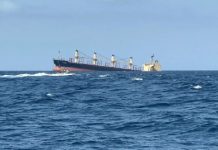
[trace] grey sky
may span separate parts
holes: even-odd
[[[216,60],[218,57],[218,1],[214,0],[117,0],[34,0],[0,0],[0,70],[52,70],[52,58],[57,56],[59,50],[61,50],[63,56],[68,57],[73,54],[74,50],[78,49],[90,54],[95,50],[104,55],[110,57],[112,52],[122,58],[133,56],[138,65],[148,61],[153,52],[160,61],[164,70],[209,70],[218,68],[218,64]]]

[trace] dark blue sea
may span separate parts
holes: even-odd
[[[146,150],[218,150],[218,72],[200,71],[195,71],[181,72],[155,72],[151,73],[131,72],[102,72],[72,73],[58,74],[50,72],[0,72],[0,150],[15,150]]]

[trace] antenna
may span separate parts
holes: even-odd
[[[58,54],[58,59],[61,59],[61,51],[59,49]]]
[[[151,57],[151,63],[153,63],[154,59],[154,53]]]

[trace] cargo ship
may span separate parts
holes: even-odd
[[[155,56],[152,56],[152,62],[148,64],[145,64],[141,67],[139,67],[133,64],[133,57],[129,57],[129,59],[125,61],[116,59],[115,55],[112,55],[110,61],[109,60],[109,59],[105,57],[103,58],[106,58],[106,61],[103,61],[97,53],[95,51],[92,58],[83,56],[80,56],[80,52],[77,50],[76,49],[74,56],[74,58],[70,58],[69,60],[66,60],[62,58],[54,59],[53,61],[55,66],[53,70],[56,72],[75,72],[80,71],[78,72],[89,71],[160,71],[161,68],[159,63],[156,59],[153,64],[153,57]]]

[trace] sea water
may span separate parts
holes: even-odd
[[[136,72],[98,72],[76,73],[65,73],[59,74],[51,72],[0,72],[0,149],[10,149],[14,150],[19,149],[38,150],[42,149],[87,150],[91,149],[108,150],[125,150],[164,149],[168,150],[181,149],[218,149],[218,72],[197,72],[152,72],[148,73]]]

